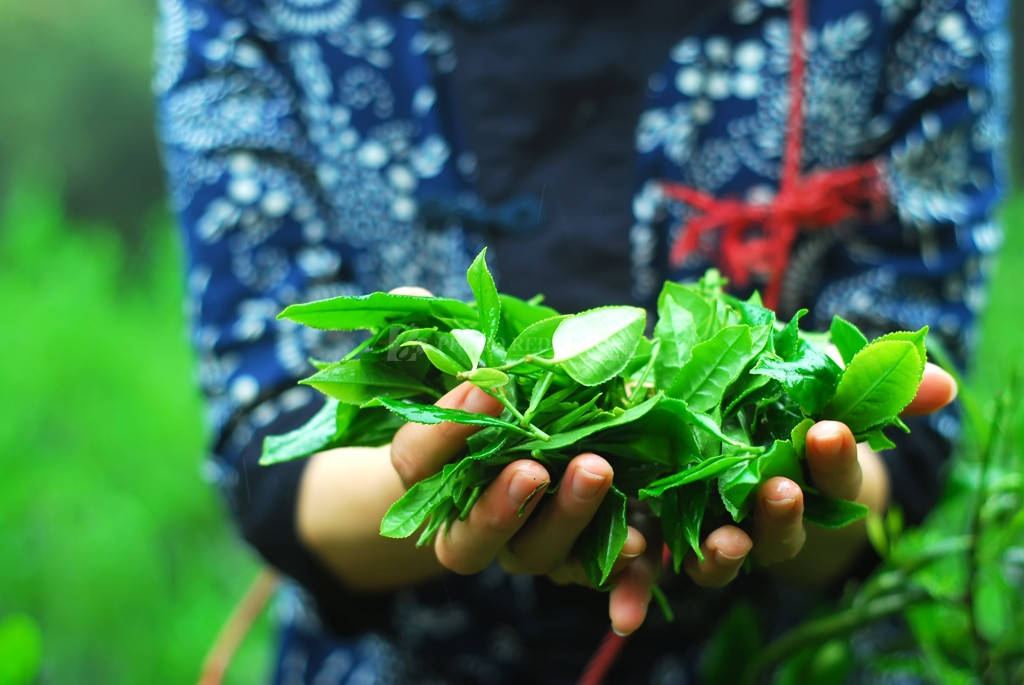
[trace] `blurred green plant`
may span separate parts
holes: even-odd
[[[47,179],[71,217],[104,220],[132,240],[144,233],[150,211],[163,201],[163,185],[154,133],[154,107],[150,87],[156,3],[94,0],[84,4],[60,0],[0,0],[0,93],[4,93],[0,113],[0,191],[27,174]]]
[[[147,233],[149,240],[138,268],[127,270],[120,240],[108,227],[67,222],[53,193],[17,186],[0,207],[0,295],[4,320],[0,345],[0,555],[0,657],[15,644],[38,645],[39,659],[28,653],[16,672],[0,671],[0,682],[26,682],[21,675],[38,671],[40,681],[59,683],[194,683],[205,655],[232,608],[256,572],[257,565],[230,530],[213,490],[201,477],[204,432],[183,319],[181,253],[167,219],[155,221]],[[233,663],[230,682],[261,682],[271,659],[266,618]]]

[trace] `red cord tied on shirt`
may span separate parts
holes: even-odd
[[[871,161],[839,169],[821,170],[805,175],[800,173],[804,124],[804,110],[808,0],[791,0],[790,41],[789,109],[779,191],[772,202],[760,204],[734,199],[718,199],[703,192],[679,184],[665,183],[664,190],[668,196],[686,202],[701,212],[685,226],[669,252],[672,266],[679,266],[685,257],[700,248],[702,235],[712,230],[720,230],[720,259],[716,260],[726,275],[739,285],[747,285],[753,272],[765,276],[768,284],[762,295],[765,306],[775,310],[792,246],[800,230],[822,229],[858,216],[880,216],[888,206],[888,194],[882,179],[881,162]]]
[[[790,251],[799,231],[824,229],[854,218],[877,218],[888,206],[888,191],[883,181],[880,162],[869,161],[848,167],[817,171],[790,179],[783,179],[780,190],[772,201],[760,203],[731,198],[719,198],[681,184],[665,183],[662,189],[668,197],[687,203],[698,212],[682,229],[670,252],[670,262],[678,267],[687,256],[701,251],[703,235],[718,231],[719,267],[737,285],[746,286],[755,274],[766,278],[767,286],[763,295],[766,306],[776,309],[782,279],[788,264]]]

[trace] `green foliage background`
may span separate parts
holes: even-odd
[[[142,0],[31,0],[0,0],[0,207],[0,683],[194,683],[207,650],[259,565],[229,530],[214,493],[201,477],[204,434],[181,303],[180,249],[164,205],[148,84],[155,3]],[[995,276],[973,383],[981,397],[993,397],[1024,354],[1020,292],[1024,270],[1024,197],[1007,209],[1007,241]],[[272,652],[270,621],[265,615],[233,664],[228,683],[262,682]],[[1019,410],[1013,420],[1015,444],[1024,444],[1024,418]]]

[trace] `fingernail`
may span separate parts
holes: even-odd
[[[841,450],[843,441],[843,436],[840,429],[834,426],[830,426],[826,428],[819,429],[816,442],[816,447],[819,454],[824,457],[832,458],[838,456]]]
[[[632,633],[621,631],[617,628],[613,626],[612,629],[615,635],[619,636],[617,637],[623,638],[627,637]]]
[[[796,503],[799,490],[795,484],[786,480],[780,479],[773,487],[774,492],[770,493],[770,497],[765,500],[765,504],[769,514],[774,517],[783,518],[791,514]]]
[[[509,486],[508,493],[509,499],[518,509],[519,516],[523,516],[527,507],[534,498],[549,484],[548,480],[538,482],[537,478],[521,473],[517,473],[513,478]]]
[[[714,554],[715,558],[718,563],[724,565],[734,565],[743,559],[743,556],[735,556],[727,554],[720,549],[715,549]]]
[[[770,515],[777,518],[784,518],[792,513],[796,500],[795,498],[783,498],[785,499],[769,500],[765,503]]]
[[[571,485],[573,494],[578,498],[583,500],[587,500],[591,499],[597,495],[605,484],[605,477],[588,471],[582,468],[578,468],[574,474]]]

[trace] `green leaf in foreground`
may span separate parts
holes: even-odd
[[[589,579],[595,587],[601,587],[606,582],[627,538],[627,496],[613,485],[603,500],[591,523],[578,538],[574,550],[580,560]]]
[[[268,436],[264,442],[262,455],[259,462],[262,467],[308,455],[326,448],[335,438],[338,432],[338,419],[339,401],[329,397],[319,411],[304,424],[298,428],[285,434]]]
[[[750,327],[745,325],[724,327],[710,339],[697,345],[693,348],[690,360],[683,365],[667,391],[668,396],[682,400],[694,411],[705,411],[720,404],[728,386],[738,378],[754,353]]]
[[[870,343],[854,356],[845,370],[839,383],[834,396],[822,412],[824,417],[845,423],[855,435],[889,422],[901,412],[915,396],[923,375],[924,363],[916,343],[908,340],[883,340]]]
[[[404,538],[411,535],[424,524],[437,507],[450,497],[450,486],[443,480],[443,472],[438,472],[432,476],[415,484],[398,500],[387,511],[381,523],[380,532],[382,536],[392,538]]]
[[[614,306],[592,309],[568,318],[559,325],[552,336],[553,362],[560,365],[570,377],[585,386],[593,386],[605,382],[619,373],[626,367],[644,332],[646,316],[645,310],[637,307]]]
[[[833,317],[830,329],[830,339],[837,349],[844,364],[849,364],[853,357],[868,344],[867,338],[853,324],[837,315]]]
[[[660,509],[659,513],[664,539],[672,555],[674,570],[678,573],[688,550],[692,550],[701,562],[705,559],[700,546],[701,527],[708,500],[709,481],[698,481],[666,490],[658,497]]]
[[[804,519],[809,522],[819,527],[827,529],[837,529],[851,524],[867,515],[868,509],[865,505],[855,502],[825,496],[809,488],[804,488]]]
[[[448,422],[470,425],[496,427],[522,432],[520,427],[503,420],[488,415],[432,405],[420,404],[393,400],[385,397],[380,397],[369,402],[366,406],[382,405],[407,421],[425,424],[437,424]]]
[[[467,280],[475,298],[479,320],[479,331],[484,335],[485,349],[489,351],[493,345],[497,334],[501,318],[501,302],[492,276],[487,267],[486,260],[486,247],[476,257],[469,268],[467,274]],[[493,363],[494,359],[488,355],[488,364]]]
[[[437,396],[436,392],[419,380],[398,370],[395,365],[390,366],[358,358],[330,365],[301,382],[315,388],[328,396],[349,404],[361,405],[379,396],[398,398],[411,397],[419,395]]]
[[[473,307],[459,300],[377,292],[366,295],[344,296],[289,306],[278,316],[314,328],[351,331],[360,330],[377,330],[392,322],[412,317],[423,319],[435,319],[455,328],[466,328],[475,326],[478,316]]]

